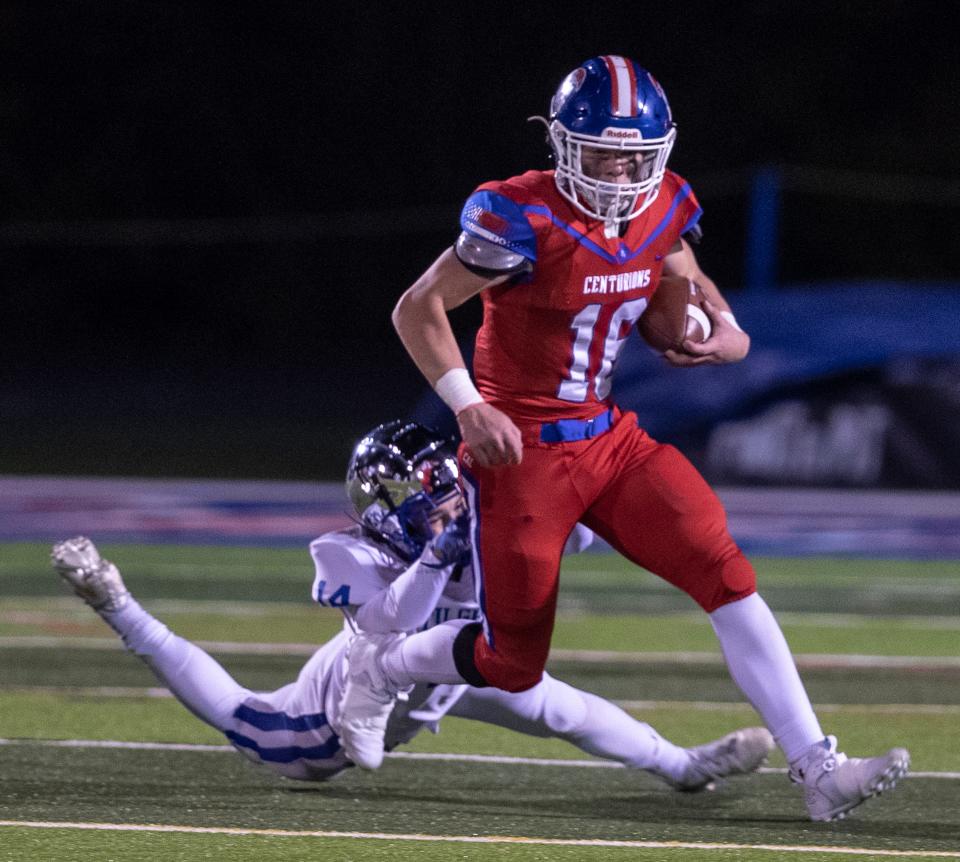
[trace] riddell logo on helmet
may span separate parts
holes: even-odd
[[[642,137],[639,131],[635,129],[620,129],[608,128],[603,130],[602,135],[603,138],[625,139],[641,139]]]

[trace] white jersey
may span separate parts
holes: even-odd
[[[321,605],[347,610],[363,605],[383,593],[397,578],[411,567],[388,548],[365,535],[360,526],[325,534],[311,542],[310,551],[315,567],[315,576],[311,596]],[[477,620],[480,614],[472,570],[470,565],[463,567],[451,567],[441,594],[432,607],[421,608],[425,619],[407,631],[423,630],[447,621],[457,619]]]
[[[339,744],[340,711],[339,706],[345,683],[348,643],[357,619],[363,620],[366,629],[385,631],[418,631],[452,620],[477,620],[480,614],[471,567],[449,567],[439,573],[404,562],[387,548],[365,535],[362,528],[356,527],[323,535],[309,545],[316,572],[311,595],[319,604],[342,609],[346,617],[343,631],[319,649],[304,666],[296,681],[272,693],[250,693],[235,710],[224,732],[239,752],[287,777],[305,780],[323,780],[351,765]],[[438,720],[450,711],[465,717],[490,708],[484,703],[494,697],[512,697],[501,692],[490,692],[479,698],[475,709],[469,705],[468,685],[461,685],[417,686],[406,702],[400,702],[392,713],[385,740],[387,749],[409,740],[425,727],[436,731]],[[592,532],[578,525],[567,544],[570,551],[580,551],[592,542]],[[410,627],[394,628],[398,620],[403,620]],[[372,609],[377,610],[364,621],[363,613]]]

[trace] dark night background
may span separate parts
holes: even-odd
[[[680,135],[669,165],[690,180],[705,209],[700,260],[735,305],[742,286],[749,179],[759,165],[782,166],[784,181],[777,278],[782,285],[851,278],[954,283],[960,274],[957,43],[943,4],[915,2],[598,3],[575,10],[562,4],[371,3],[322,7],[312,3],[6,2],[0,9],[4,74],[0,86],[0,258],[2,262],[0,412],[4,437],[0,472],[337,478],[353,438],[376,421],[409,412],[426,388],[388,323],[394,300],[456,235],[459,207],[476,184],[549,164],[542,134],[526,117],[545,112],[555,86],[579,61],[603,52],[632,55],[655,73],[669,95]],[[462,335],[477,324],[477,303],[454,315]]]

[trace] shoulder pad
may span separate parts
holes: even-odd
[[[454,250],[460,261],[470,269],[481,274],[491,274],[516,272],[530,265],[527,258],[502,246],[463,230],[458,238]]]
[[[520,205],[504,195],[488,190],[480,190],[473,193],[467,200],[461,213],[460,224],[463,231],[473,237],[484,240],[532,262],[536,262],[536,235]]]

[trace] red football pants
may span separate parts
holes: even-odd
[[[682,589],[708,612],[755,592],[755,571],[728,534],[723,506],[694,466],[674,447],[658,443],[637,426],[635,413],[620,415],[611,431],[591,440],[524,446],[522,464],[489,468],[478,467],[467,451],[461,452],[466,493],[474,520],[475,566],[485,631],[474,643],[473,660],[480,675],[493,686],[510,691],[523,691],[539,682],[548,656],[555,615],[561,555],[566,539],[579,520],[628,559]]]

